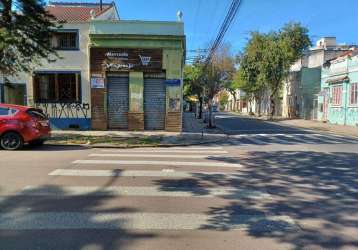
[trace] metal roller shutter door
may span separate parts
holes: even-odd
[[[144,114],[145,130],[164,130],[165,128],[166,99],[166,95],[165,78],[161,73],[157,75],[144,75]]]
[[[128,121],[129,99],[129,80],[128,76],[107,76],[108,88],[108,125],[110,129],[128,129]]]

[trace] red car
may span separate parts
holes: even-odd
[[[50,137],[50,126],[49,121],[45,114],[39,109],[24,106],[5,104],[0,104],[0,147],[7,150],[15,150],[21,148],[25,143],[29,143],[31,145],[42,145],[46,139]]]

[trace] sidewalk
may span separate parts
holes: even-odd
[[[198,133],[211,134],[215,134],[219,135],[224,133],[218,128],[209,129],[207,128],[207,124],[204,123],[202,119],[199,119],[195,118],[195,113],[188,112],[184,112],[183,115],[183,133]]]
[[[339,125],[332,124],[320,122],[318,121],[299,119],[291,119],[289,120],[281,120],[277,121],[278,124],[283,125],[293,126],[301,128],[317,130],[343,135],[349,136],[358,137],[358,127]]]
[[[200,120],[195,118],[194,113],[183,113],[183,132],[151,131],[87,131],[65,130],[56,130],[52,131],[51,139],[47,142],[48,144],[67,145],[79,144],[84,145],[88,145],[94,147],[124,147],[163,146],[181,146],[205,144],[217,142],[226,138],[226,135],[217,129],[209,130],[205,128],[206,125]]]
[[[260,120],[267,122],[273,123],[279,125],[299,128],[313,130],[317,130],[336,134],[340,135],[358,137],[358,127],[341,125],[338,125],[311,120],[297,119],[291,119],[280,117],[274,117],[273,121],[264,116],[260,117],[254,116],[250,116],[245,114],[241,114],[234,112],[229,112],[235,115],[253,119]]]

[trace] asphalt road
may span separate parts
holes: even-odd
[[[27,147],[23,150],[14,152],[0,151],[0,249],[99,249],[103,250],[122,249],[169,250],[271,249],[358,249],[358,141],[350,138],[304,131],[271,133],[252,124],[246,128],[259,132],[235,135],[219,144],[177,148],[114,149],[89,149],[85,147],[69,147],[47,146],[40,148]]]
[[[293,134],[302,133],[300,134],[310,133],[310,131],[298,128],[294,128],[286,126],[279,125],[273,122],[263,121],[250,118],[247,118],[232,114],[228,113],[216,113],[215,116],[217,125],[225,131],[225,133],[233,135],[236,134],[255,134],[260,133],[273,134],[282,133],[289,134]]]

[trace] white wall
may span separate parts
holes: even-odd
[[[73,50],[65,51],[59,50],[58,53],[62,59],[58,59],[54,62],[50,62],[50,63],[43,59],[42,65],[34,67],[34,71],[81,71],[81,85],[82,103],[86,103],[90,104],[91,99],[90,95],[89,62],[89,50],[88,46],[89,42],[89,23],[68,23],[63,25],[62,29],[79,29],[79,50]],[[27,83],[28,103],[32,106],[34,103],[33,96],[33,92],[32,75],[28,75]],[[88,112],[90,117],[91,112]]]

